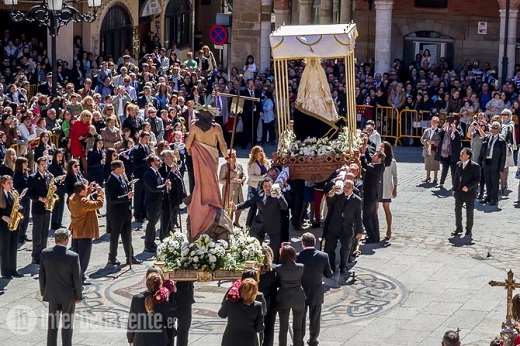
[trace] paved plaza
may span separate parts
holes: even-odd
[[[435,189],[432,184],[421,183],[425,176],[419,147],[409,148],[396,148],[399,184],[397,197],[391,204],[394,219],[393,234],[391,242],[362,246],[362,254],[354,268],[357,281],[348,283],[338,274],[325,282],[327,289],[322,316],[323,320],[319,345],[327,346],[376,344],[388,346],[407,345],[439,345],[445,330],[459,328],[463,345],[489,345],[490,340],[498,334],[506,313],[506,291],[502,288],[488,286],[490,280],[503,281],[510,268],[520,276],[520,254],[518,243],[519,210],[514,207],[518,183],[510,171],[509,194],[500,201],[498,207],[476,205],[473,239],[449,236],[454,229],[454,202],[450,191]],[[106,266],[109,238],[105,233],[105,219],[101,218],[101,239],[95,241],[88,276],[93,285],[85,286],[84,299],[77,307],[73,343],[77,345],[126,345],[126,320],[132,295],[143,290],[145,269],[153,263],[153,258],[142,252],[144,247],[144,229],[133,232],[133,243],[137,257],[145,261],[143,265],[116,270]],[[46,345],[46,317],[47,305],[41,301],[37,277],[37,267],[30,264],[31,243],[19,247],[18,264],[24,277],[8,281],[0,278],[0,287],[6,290],[0,297],[0,345]],[[216,315],[229,282],[220,286],[216,283],[196,283],[190,345],[219,345],[226,322]],[[386,227],[384,213],[380,208],[381,233],[384,237]],[[246,166],[248,152],[239,150],[240,163]],[[299,248],[298,236],[302,233],[292,231],[291,236],[294,244]],[[123,248],[119,246],[119,261],[124,259]],[[445,187],[451,188],[449,176]],[[322,229],[311,230],[319,235]],[[66,211],[65,222],[70,219]],[[273,146],[265,151],[274,151]]]

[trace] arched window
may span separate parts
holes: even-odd
[[[116,59],[120,57],[124,49],[127,48],[132,52],[132,20],[126,8],[118,5],[111,8],[107,13],[101,25],[100,38],[101,39],[100,46],[101,54],[106,55],[104,56],[111,55]]]
[[[191,34],[191,8],[189,0],[170,0],[166,8],[165,17],[165,46],[169,47],[172,42],[177,43],[177,47],[185,47],[190,45]]]

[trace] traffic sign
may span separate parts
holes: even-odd
[[[228,32],[226,28],[224,26],[220,25],[213,25],[210,30],[210,32],[209,37],[211,42],[216,45],[221,45],[226,44],[226,43],[228,39]]]

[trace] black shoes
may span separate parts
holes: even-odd
[[[126,264],[128,265],[132,264],[136,264],[137,265],[142,264],[142,261],[137,259],[138,258],[132,257],[131,259],[127,259]]]
[[[122,264],[115,258],[109,258],[108,263],[109,264],[114,266],[118,266]]]
[[[456,236],[461,234],[463,233],[462,230],[457,229],[451,233],[452,236]]]

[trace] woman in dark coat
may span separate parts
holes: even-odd
[[[442,189],[447,176],[448,170],[450,170],[452,182],[452,186],[455,186],[454,182],[456,165],[459,160],[459,156],[462,146],[461,140],[465,136],[459,122],[459,117],[455,115],[452,122],[446,121],[444,125],[437,131],[440,138],[439,145],[435,154],[435,160],[440,161],[442,166],[440,182],[437,186]]]
[[[74,184],[77,182],[82,182],[87,183],[83,176],[80,170],[79,160],[72,159],[68,161],[67,165],[65,181],[65,191],[67,194],[67,200],[74,192]]]
[[[157,273],[150,273],[146,279],[146,284],[147,290],[132,297],[128,320],[127,331],[127,341],[134,346],[147,346],[151,345],[158,346],[168,346],[168,339],[166,328],[168,323],[167,318],[169,305],[165,302],[158,303],[154,298],[154,294],[161,288],[163,281],[161,275]],[[143,318],[144,315],[148,318]]]
[[[13,180],[14,184],[14,189],[20,194],[27,186],[28,178],[29,176],[28,159],[24,157],[18,157],[16,160]],[[19,238],[18,242],[21,243],[32,240],[27,237],[27,230],[29,222],[30,214],[30,198],[26,195],[21,202],[22,209],[21,211],[24,217],[20,223],[18,230],[19,232]]]
[[[18,231],[10,231],[8,228],[8,223],[12,221],[11,214],[14,204],[14,200],[17,195],[13,188],[13,177],[5,175],[0,178],[0,256],[1,274],[4,279],[12,279],[13,276],[18,276],[16,268],[17,266],[17,255]]]
[[[238,341],[241,346],[259,346],[257,333],[261,332],[264,328],[263,324],[262,303],[255,301],[258,291],[258,285],[253,278],[248,278],[241,281],[239,288],[240,300],[235,302],[229,299],[224,300],[218,314],[222,318],[227,318],[228,320],[224,333],[221,346],[236,346]]]
[[[303,316],[305,308],[305,303],[306,297],[301,282],[304,269],[304,265],[300,263],[296,263],[296,251],[291,245],[286,245],[281,249],[280,259],[281,265],[277,265],[275,269],[279,286],[276,300],[280,323],[279,342],[279,346],[287,346],[287,335],[289,324],[289,316],[291,309],[293,314],[293,346],[303,346]]]

